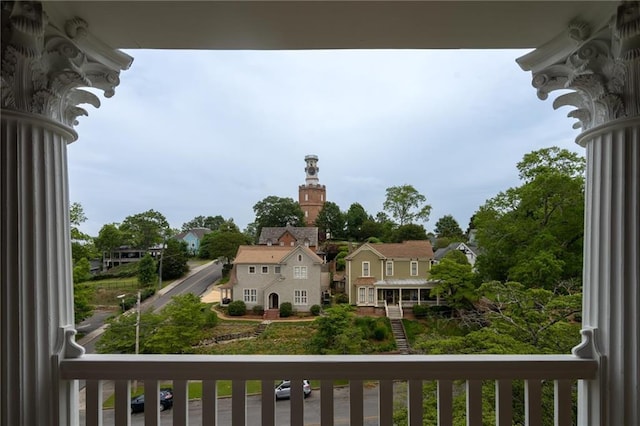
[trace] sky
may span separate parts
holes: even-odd
[[[318,155],[319,181],[326,186],[327,199],[345,211],[357,201],[372,215],[383,210],[386,188],[408,184],[425,196],[432,209],[429,221],[422,223],[429,232],[441,216],[452,215],[465,230],[473,213],[489,199],[508,188],[520,185],[516,165],[526,153],[554,145],[585,155],[574,141],[579,132],[572,128],[573,120],[565,116],[571,109],[552,110],[552,97],[542,102],[531,85],[531,73],[522,71],[515,62],[526,50],[228,51],[126,50],[135,59],[130,69],[122,72],[113,98],[102,98],[99,110],[87,105],[88,117],[79,117],[79,139],[68,147],[70,201],[80,203],[88,220],[79,227],[84,232],[96,237],[102,225],[121,222],[128,216],[154,209],[164,215],[174,229],[200,215],[232,218],[242,231],[255,218],[254,205],[268,196],[298,198],[298,186],[305,183],[305,154]]]

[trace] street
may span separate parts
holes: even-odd
[[[336,387],[334,391],[334,425],[350,425],[349,408],[349,387]],[[364,425],[378,425],[378,386],[365,386],[364,391]],[[314,389],[311,395],[304,402],[304,425],[320,425],[320,390]],[[260,396],[249,395],[246,400],[247,426],[258,426],[262,424],[260,416],[261,410]],[[217,424],[222,426],[231,425],[231,398],[219,398],[218,403]],[[275,401],[276,411],[276,425],[290,425],[290,404],[288,400]],[[189,425],[202,425],[201,400],[190,401],[188,411]],[[171,425],[173,421],[173,410],[166,410],[160,413],[161,425]],[[114,425],[114,411],[110,409],[103,412],[103,425]],[[131,426],[144,425],[144,413],[131,414]],[[83,409],[80,413],[81,419],[81,424],[85,424],[84,418],[85,413]]]

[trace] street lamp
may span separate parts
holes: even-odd
[[[124,297],[125,299],[126,294],[122,294],[117,296],[116,297],[121,300],[122,304],[122,311],[124,314],[125,310],[125,302]]]

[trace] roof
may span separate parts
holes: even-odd
[[[185,231],[181,232],[174,237],[174,238],[178,240],[182,240],[190,233],[194,235],[199,240],[201,240],[204,236],[205,235],[212,232],[210,229],[206,228],[194,228],[187,231]]]
[[[453,250],[457,250],[461,246],[463,246],[477,256],[477,247],[460,242],[452,243],[445,247],[437,249],[434,255],[434,260],[440,261],[446,254]]]
[[[296,247],[286,246],[243,245],[238,248],[238,250],[233,264],[248,264],[252,263],[259,264],[275,264],[282,263],[289,255],[295,251],[303,251],[317,263],[322,263],[322,259],[317,256],[313,251],[306,247],[302,246],[294,246]]]
[[[285,227],[266,227],[262,228],[258,243],[261,245],[266,245],[268,240],[271,240],[273,244],[278,241],[287,231],[298,241],[304,242],[305,240],[309,240],[309,246],[318,246],[318,227],[294,227],[289,225]]]
[[[411,279],[392,279],[380,280],[373,283],[375,287],[423,287],[430,284],[434,284],[434,282],[426,279],[416,278]]]
[[[347,260],[352,259],[356,253],[367,248],[371,249],[386,259],[431,259],[434,255],[431,243],[429,240],[413,240],[400,243],[378,243],[374,244],[368,243],[364,244],[351,254],[346,257]]]

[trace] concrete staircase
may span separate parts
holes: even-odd
[[[395,305],[388,305],[387,308],[387,315],[390,320],[397,319],[401,319],[402,317],[402,312],[399,306]]]
[[[270,320],[263,320],[254,331],[254,337],[258,337],[259,336],[264,332],[267,327],[271,322]]]
[[[266,309],[264,312],[263,316],[263,320],[277,320],[279,317],[279,309]]]
[[[396,342],[397,348],[401,354],[409,354],[409,348],[403,324],[401,319],[390,319],[391,325],[393,335]]]

